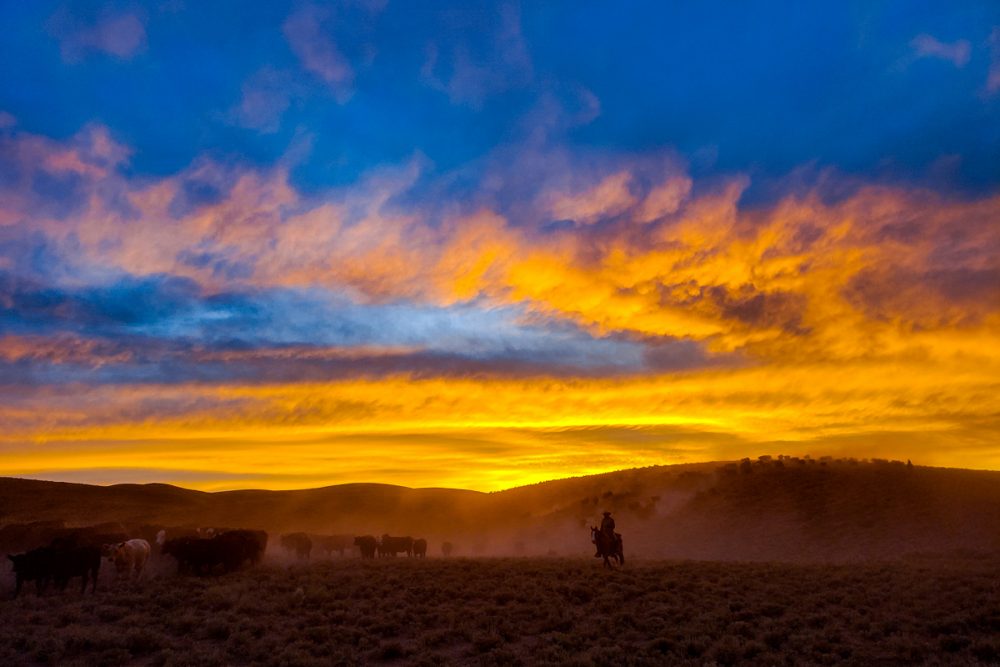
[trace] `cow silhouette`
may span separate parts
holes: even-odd
[[[305,532],[297,532],[283,535],[282,534],[280,542],[282,547],[288,551],[295,554],[296,557],[301,560],[309,560],[312,549],[313,543],[310,537]]]

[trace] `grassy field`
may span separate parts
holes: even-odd
[[[80,596],[77,590],[38,596],[32,590],[18,599],[0,601],[0,664],[120,664],[183,665],[240,664],[311,665],[375,663],[420,664],[875,664],[1000,664],[1000,558],[931,559],[858,566],[789,565],[667,561],[636,562],[619,571],[604,572],[596,559],[483,559],[364,561],[349,559],[292,567],[264,566],[216,578],[157,576],[140,584],[115,586],[106,577],[96,595]]]

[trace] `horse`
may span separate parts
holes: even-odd
[[[619,567],[624,564],[623,544],[621,534],[615,533],[615,539],[611,538],[597,527],[591,526],[592,541],[597,547],[598,553],[603,559],[604,568],[611,568],[612,565],[609,559],[615,559]]]

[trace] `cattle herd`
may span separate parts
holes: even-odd
[[[371,535],[354,537],[354,543],[359,549],[362,558],[389,557],[395,557],[402,552],[409,556],[420,558],[426,557],[427,549],[427,542],[424,538],[400,537],[395,537],[387,535],[377,538]]]
[[[107,561],[114,567],[116,581],[139,581],[150,562],[175,567],[178,574],[204,576],[228,573],[261,562],[268,547],[268,533],[260,530],[176,527],[145,525],[127,528],[116,522],[78,528],[68,528],[60,521],[0,526],[0,551],[6,551],[15,577],[14,597],[19,595],[25,582],[34,582],[39,595],[51,584],[61,591],[66,589],[71,579],[80,578],[82,594],[90,586],[95,591],[102,562]],[[427,556],[427,540],[408,536],[338,535],[319,535],[302,532],[282,534],[277,544],[292,558],[302,561],[310,560],[315,550],[329,559],[335,553],[342,557],[355,549],[363,559],[405,556],[423,558]],[[446,556],[451,554],[452,544],[445,542],[441,552]]]

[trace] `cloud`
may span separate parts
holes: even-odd
[[[115,141],[106,126],[92,124],[83,128],[67,142],[60,143],[41,136],[15,132],[0,138],[5,151],[5,161],[19,168],[18,176],[35,175],[43,171],[50,174],[69,173],[91,179],[97,179],[109,176],[113,170],[125,164],[131,152],[129,148]]]
[[[180,173],[151,182],[129,183],[118,171],[126,152],[97,127],[71,140],[72,148],[23,133],[8,140],[24,171],[16,171],[6,216],[37,236],[16,231],[13,238],[35,238],[39,252],[67,257],[73,273],[171,276],[192,282],[207,293],[258,292],[276,289],[329,291],[365,304],[407,302],[423,307],[449,308],[472,301],[475,309],[514,307],[527,315],[580,327],[596,339],[619,334],[649,338],[666,337],[702,341],[718,354],[786,355],[791,347],[828,358],[876,353],[900,344],[899,326],[914,328],[978,327],[995,313],[991,293],[949,286],[981,284],[996,271],[999,240],[993,224],[1000,202],[990,196],[966,202],[911,188],[863,187],[833,202],[814,192],[789,194],[773,205],[744,212],[738,204],[747,180],[738,178],[695,194],[691,178],[674,169],[658,177],[640,161],[621,159],[602,175],[580,161],[548,165],[559,179],[533,178],[536,190],[519,222],[487,208],[443,214],[400,202],[420,176],[420,163],[373,172],[349,187],[305,199],[289,184],[286,170],[224,167],[204,159]],[[25,196],[23,184],[37,181],[38,164],[46,174],[68,173],[78,178],[72,208],[45,216],[44,197]],[[523,222],[570,217],[580,226],[567,229]],[[23,247],[11,246],[5,262],[24,271]],[[564,164],[575,164],[580,174],[564,173]],[[578,190],[563,184],[589,184]]]
[[[409,480],[487,490],[520,481],[676,461],[730,459],[765,451],[823,452],[828,446],[850,456],[891,434],[900,453],[933,463],[997,466],[1000,460],[974,448],[989,435],[998,407],[994,379],[1000,359],[986,349],[941,368],[918,359],[876,362],[806,363],[778,368],[751,367],[616,378],[557,378],[423,377],[346,378],[335,382],[103,386],[92,387],[83,395],[75,386],[3,390],[0,414],[7,428],[0,436],[0,474],[107,467],[168,467],[184,470],[212,470],[216,457],[224,455],[229,473],[272,473],[293,476],[303,470],[327,474],[331,480],[401,480],[401,476],[380,476],[366,466],[384,456],[423,463],[405,466]]]
[[[125,383],[138,381],[179,382],[211,378],[217,381],[289,381],[398,373],[457,375],[473,373],[512,375],[624,373],[641,371],[644,361],[642,344],[626,340],[596,340],[573,326],[528,320],[516,309],[483,309],[472,306],[435,307],[404,304],[359,305],[324,292],[287,290],[251,291],[240,293],[203,293],[193,281],[165,276],[125,279],[101,287],[59,288],[28,283],[0,273],[0,313],[10,334],[0,338],[0,362],[7,362],[7,381],[47,378],[49,382]],[[669,367],[691,366],[706,363],[697,349],[678,349]]]
[[[173,174],[135,178],[128,175],[128,151],[99,126],[90,126],[63,142],[15,130],[0,135],[6,160],[0,181],[0,356],[3,471],[9,474],[46,468],[165,467],[199,470],[206,443],[239,461],[248,475],[276,465],[290,481],[299,466],[326,469],[333,480],[357,471],[356,457],[318,463],[332,442],[443,459],[451,465],[469,455],[464,445],[427,445],[426,434],[499,447],[497,458],[454,467],[454,482],[484,488],[516,479],[583,471],[590,450],[618,437],[556,438],[565,449],[547,448],[551,433],[612,426],[691,429],[690,439],[642,451],[626,448],[601,460],[606,469],[679,458],[746,455],[777,441],[813,448],[842,447],[858,434],[923,433],[923,454],[983,436],[982,422],[997,411],[1000,248],[1000,197],[955,196],[899,185],[840,184],[835,197],[815,183],[799,181],[770,202],[744,206],[745,175],[699,183],[669,156],[600,155],[534,147],[517,161],[497,155],[482,191],[427,203],[414,190],[435,177],[421,159],[367,173],[351,184],[306,195],[290,183],[287,165],[263,168],[202,158]],[[124,442],[148,442],[149,449],[123,454]],[[574,218],[575,225],[550,225],[554,212]]]
[[[309,5],[300,9],[287,18],[283,26],[283,32],[287,41],[305,69],[318,77],[332,90],[340,103],[345,103],[353,93],[354,71],[351,65],[335,44],[324,24],[329,18],[328,11]]]
[[[240,102],[228,112],[228,118],[235,124],[242,127],[253,129],[265,134],[275,133],[280,129],[281,119],[291,104],[293,99],[300,94],[299,87],[289,74],[265,65],[242,84]]]
[[[103,10],[89,20],[80,18],[79,15],[64,9],[56,13],[49,21],[50,32],[59,40],[61,54],[64,62],[75,63],[94,53],[103,53],[124,60],[129,60],[146,47],[147,38],[144,19],[136,12],[114,13]]]
[[[468,19],[470,28],[452,43],[444,45],[432,42],[427,47],[420,77],[432,88],[447,92],[452,102],[479,108],[488,97],[528,85],[534,79],[534,70],[529,49],[522,32],[520,7],[516,4],[501,4],[482,26],[474,19]],[[592,95],[585,103],[593,104],[596,99]],[[441,51],[447,51],[448,58],[442,58]]]
[[[625,171],[609,176],[587,191],[573,195],[559,194],[555,196],[549,208],[551,215],[556,219],[568,219],[583,224],[591,224],[599,220],[616,216],[635,204],[635,200],[629,188],[631,175]]]
[[[685,199],[689,196],[692,186],[692,180],[686,176],[676,176],[668,179],[651,190],[646,197],[641,208],[637,212],[637,219],[642,222],[649,222],[659,219],[677,212]]]
[[[83,338],[75,335],[61,333],[56,335],[8,335],[0,336],[0,362],[11,364],[26,362],[53,364],[73,364],[93,368],[109,363],[116,364],[131,361],[134,357],[125,346],[112,341]]]
[[[137,279],[127,278],[108,285],[61,289],[20,279],[15,275],[0,273],[0,310],[9,328],[33,326],[41,330],[75,330],[87,328],[139,328],[153,325],[177,314],[186,314],[197,306],[200,294],[200,287],[193,280],[172,276],[146,276]]]
[[[549,195],[548,214],[557,220],[566,219],[584,225],[592,224],[598,221],[607,221],[628,212],[628,218],[634,223],[648,223],[676,213],[690,193],[693,181],[684,174],[672,174],[642,192],[639,175],[626,170],[605,177],[595,185],[578,192],[570,193],[553,193]]]
[[[961,39],[951,43],[945,43],[928,34],[920,34],[911,41],[910,45],[916,58],[936,58],[950,61],[958,68],[964,67],[969,61],[971,53],[971,46],[968,40]]]

